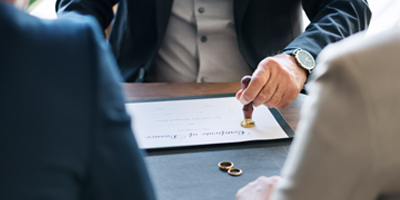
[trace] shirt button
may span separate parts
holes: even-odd
[[[203,43],[207,42],[207,38],[208,37],[204,36],[202,38],[201,36],[201,40]]]
[[[203,7],[199,7],[201,8],[198,8],[198,12],[200,13],[204,13],[205,9]]]
[[[207,77],[202,77],[201,80],[201,82],[207,82]]]

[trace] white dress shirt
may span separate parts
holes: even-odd
[[[233,13],[233,0],[174,0],[172,11],[164,39],[160,49],[154,61],[154,65],[152,69],[146,76],[145,80],[155,82],[239,82],[244,75],[251,75],[252,71],[246,63],[239,50],[235,29]]]

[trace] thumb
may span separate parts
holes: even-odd
[[[235,94],[237,95],[235,95],[237,100],[240,100],[241,96],[243,92],[243,90],[241,89]]]

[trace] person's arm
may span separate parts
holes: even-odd
[[[116,66],[116,62],[106,41],[102,40],[102,35],[100,29],[94,21],[94,19],[92,25],[98,28],[91,34],[87,34],[88,39],[91,43],[92,49],[91,56],[94,68],[94,89],[93,113],[94,119],[93,123],[92,154],[88,169],[89,173],[83,194],[88,199],[116,199],[121,200],[142,199],[146,200],[155,199],[155,195],[143,157],[143,152],[139,149],[134,137],[131,126],[131,119],[125,109],[125,104],[120,83],[122,78]]]
[[[253,74],[252,82],[244,92],[240,90],[237,94],[237,98],[244,106],[253,100],[253,105],[258,106],[263,104],[267,107],[280,109],[291,103],[303,88],[308,76],[308,72],[298,66],[293,56],[289,55],[299,48],[308,51],[315,58],[325,46],[331,43],[336,42],[357,32],[364,30],[368,27],[370,21],[371,15],[367,2],[363,0],[303,0],[302,3],[304,9],[311,22],[306,31],[289,44],[279,55],[272,57],[268,57],[261,61]]]
[[[358,32],[365,30],[368,28],[371,18],[371,12],[366,0],[303,0],[302,5],[305,12],[310,20],[310,24],[306,28],[305,32],[303,33],[289,44],[283,51],[283,53],[292,53],[295,49],[300,48],[308,51],[316,58],[322,49],[327,45],[338,41]]]
[[[64,14],[70,12],[74,11],[84,15],[91,15],[95,17],[99,23],[103,30],[107,29],[114,17],[113,6],[119,2],[119,0],[56,0],[56,11],[59,16]]]

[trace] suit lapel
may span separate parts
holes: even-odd
[[[250,0],[234,0],[234,17],[235,25],[237,33],[238,34],[240,34],[240,32],[243,20],[245,14],[247,9],[248,4]]]
[[[166,27],[168,23],[171,13],[173,0],[156,0],[156,21],[157,31],[158,41],[159,41],[163,38],[161,38],[164,34],[166,30]]]

